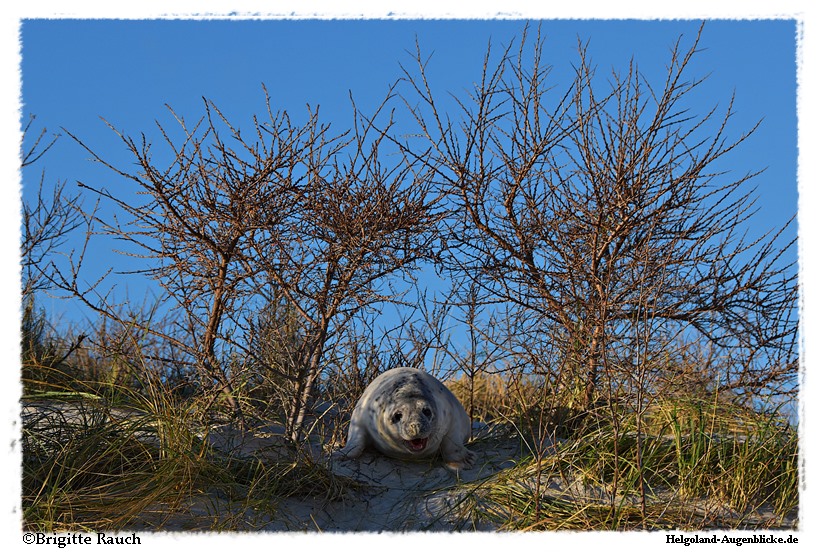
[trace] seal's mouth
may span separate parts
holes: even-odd
[[[417,439],[407,440],[404,441],[406,445],[410,450],[415,452],[419,452],[425,449],[427,445],[428,438],[421,438]]]

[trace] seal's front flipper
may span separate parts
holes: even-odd
[[[364,450],[367,444],[367,435],[358,424],[351,422],[351,423],[346,444],[343,448],[333,453],[332,458],[344,459],[355,458],[360,456]]]
[[[441,451],[443,459],[448,468],[455,470],[469,470],[473,467],[477,458],[477,454],[469,450],[464,446],[446,436],[442,443],[442,447]]]

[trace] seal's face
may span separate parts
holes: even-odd
[[[386,391],[386,396],[390,398],[385,401],[378,424],[378,433],[381,439],[377,446],[394,454],[405,457],[424,457],[437,453],[441,440],[441,431],[438,425],[436,401],[430,390],[420,380],[417,374],[409,374],[394,380]]]
[[[423,453],[427,448],[434,425],[434,412],[432,406],[424,399],[406,400],[398,405],[389,414],[389,420],[387,425],[392,436],[412,453]]]

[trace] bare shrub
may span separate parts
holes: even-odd
[[[543,57],[542,37],[530,40],[526,31],[517,48],[507,46],[496,61],[488,49],[481,76],[468,98],[457,99],[458,116],[448,112],[427,78],[427,61],[417,48],[413,69],[405,69],[405,101],[431,154],[440,188],[453,204],[448,218],[446,267],[454,274],[464,274],[483,290],[487,302],[517,306],[531,325],[515,335],[519,346],[548,339],[557,351],[549,378],[573,399],[571,405],[587,410],[613,386],[629,386],[639,378],[638,365],[649,350],[654,354],[679,337],[708,341],[725,352],[721,387],[750,396],[794,387],[797,281],[793,263],[787,260],[795,242],[786,235],[790,225],[772,232],[747,232],[755,206],[752,172],[731,180],[719,166],[754,131],[730,137],[731,100],[722,115],[715,109],[701,116],[688,112],[687,101],[703,81],[688,77],[687,69],[698,50],[698,38],[686,49],[679,43],[672,48],[665,81],[650,84],[631,62],[624,73],[613,72],[602,92],[584,45],[580,45],[573,82],[557,91]],[[647,390],[651,382],[645,379],[638,387]],[[408,151],[420,147],[408,142]]]
[[[137,163],[138,171],[132,173],[111,165],[76,138],[94,157],[136,188],[148,201],[138,204],[106,188],[81,184],[132,217],[130,221],[100,221],[105,232],[131,244],[154,264],[144,270],[163,287],[169,307],[183,313],[181,324],[189,338],[172,342],[195,360],[201,386],[224,396],[237,418],[243,419],[236,384],[249,376],[248,368],[265,373],[286,397],[285,422],[292,439],[297,440],[321,372],[326,348],[355,314],[378,303],[395,300],[402,292],[390,289],[389,280],[398,275],[409,277],[419,261],[429,256],[436,216],[426,165],[399,152],[388,158],[384,150],[393,121],[388,113],[380,130],[374,124],[389,97],[370,119],[353,107],[353,129],[336,134],[319,121],[318,110],[309,110],[306,123],[295,124],[286,112],[274,112],[266,95],[266,119],[254,118],[251,134],[242,134],[212,102],[205,100],[205,115],[192,126],[171,111],[180,128],[171,130],[157,123],[164,147],[158,155],[146,136],[136,139],[114,130]],[[99,304],[76,285],[76,274],[61,278],[61,285],[99,310]]]

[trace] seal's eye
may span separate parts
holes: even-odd
[[[392,422],[394,423],[398,423],[402,418],[402,414],[400,411],[395,413],[394,414],[392,417]]]
[[[422,409],[422,413],[425,417],[429,418],[432,416],[432,412],[430,408],[429,407],[425,407]]]

